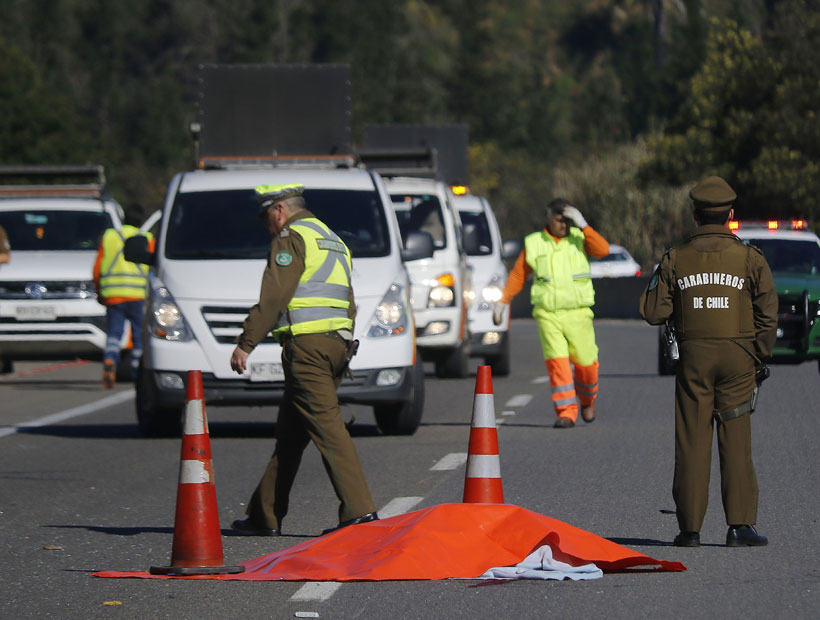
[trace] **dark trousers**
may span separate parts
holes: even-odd
[[[141,332],[144,307],[144,300],[133,300],[110,305],[106,309],[106,321],[107,339],[103,359],[113,361],[115,366],[119,363],[120,353],[120,344],[124,332],[126,319],[130,324],[133,344],[131,362],[132,377],[136,378],[137,369],[142,355],[142,336]]]
[[[673,491],[679,525],[682,531],[700,531],[707,508],[711,461],[711,451],[715,411],[727,411],[751,400],[754,384],[754,361],[750,355],[733,342],[725,340],[690,340],[681,342],[681,355],[676,378],[676,409],[675,464]],[[758,487],[751,452],[751,419],[748,413],[729,421],[716,424],[720,465],[722,499],[727,525],[752,524],[756,522]]]
[[[277,440],[274,452],[248,506],[247,514],[254,523],[269,528],[278,529],[288,510],[290,492],[300,465],[303,452],[311,440],[321,454],[323,463],[339,501],[339,521],[345,521],[376,511],[356,450],[342,419],[336,391],[340,382],[347,349],[345,342],[336,335],[309,334],[287,339],[283,346],[282,360],[286,379],[284,398],[279,410],[276,430]]]

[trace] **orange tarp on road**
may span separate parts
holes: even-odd
[[[175,577],[188,579],[326,581],[431,580],[451,578],[477,578],[490,568],[517,564],[542,545],[550,545],[555,559],[576,566],[593,563],[605,572],[640,567],[653,567],[665,571],[685,571],[685,566],[678,562],[657,560],[586,531],[557,520],[514,505],[502,504],[443,504],[381,520],[349,527],[243,563],[246,572],[240,574]],[[157,575],[108,571],[92,574],[99,577],[124,577],[169,578]]]

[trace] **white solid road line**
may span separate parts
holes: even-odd
[[[532,400],[533,396],[530,394],[520,394],[514,396],[507,401],[504,406],[505,408],[520,407],[524,407]]]
[[[22,429],[39,427],[52,425],[77,417],[85,415],[131,400],[135,397],[135,392],[132,388],[111,395],[96,401],[60,412],[49,415],[30,421],[0,429],[0,438],[14,434]]]
[[[430,471],[438,471],[453,470],[467,462],[467,453],[451,453],[446,455],[430,468]]]

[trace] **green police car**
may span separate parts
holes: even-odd
[[[750,222],[738,221],[730,222],[730,227],[740,239],[761,249],[772,271],[779,299],[777,337],[772,359],[773,363],[798,363],[810,360],[818,360],[818,370],[820,370],[820,298],[820,238],[809,230],[805,220]]]

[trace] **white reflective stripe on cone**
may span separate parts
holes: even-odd
[[[211,481],[209,472],[204,462],[196,460],[181,460],[180,465],[179,484],[196,484],[207,483]]]
[[[500,478],[500,460],[498,455],[469,455],[467,463],[466,477],[471,478]]]
[[[204,415],[203,400],[196,399],[186,402],[185,421],[183,433],[186,435],[200,435],[208,432],[207,420]]]
[[[472,424],[472,428],[495,428],[495,415],[493,398],[493,394],[475,394],[474,400]]]

